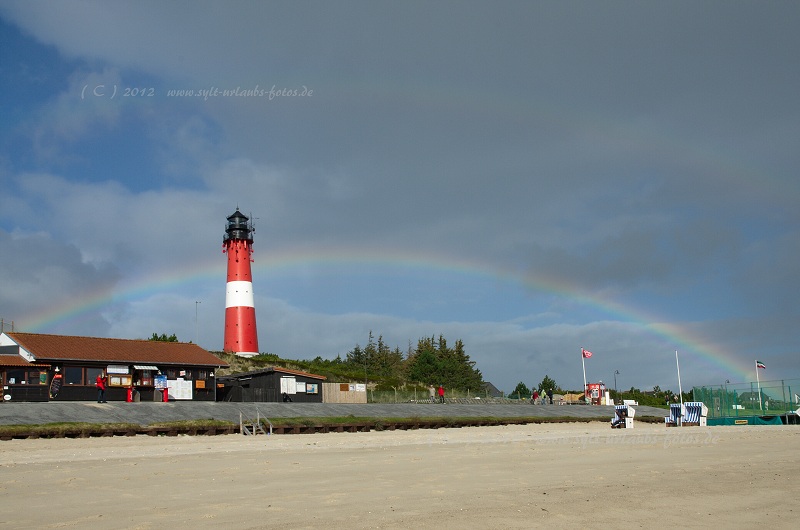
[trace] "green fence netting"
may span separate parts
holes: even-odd
[[[711,386],[694,387],[692,392],[694,401],[702,401],[708,409],[708,425],[737,424],[736,419],[749,419],[748,424],[776,424],[772,419],[777,419],[777,424],[782,424],[779,416],[793,414],[800,409],[800,379],[738,383],[727,383]],[[731,423],[719,423],[713,419],[732,419]]]

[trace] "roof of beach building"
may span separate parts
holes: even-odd
[[[11,332],[3,333],[33,357],[33,362],[105,362],[154,364],[183,366],[187,365],[200,366],[227,367],[228,363],[212,354],[198,345],[191,343],[154,341],[141,339],[121,339]]]

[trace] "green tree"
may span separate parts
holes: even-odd
[[[382,335],[378,337],[377,344],[373,339],[371,332],[370,335],[370,341],[365,351],[367,358],[367,363],[370,373],[378,377],[396,379],[400,377],[403,371],[403,353],[396,347],[393,351],[383,340]]]
[[[361,367],[363,368],[366,364],[366,355],[359,345],[357,343],[353,350],[352,350],[346,354],[345,362],[353,367]]]
[[[532,393],[530,389],[526,386],[524,382],[519,382],[514,391],[512,392],[511,396],[514,397],[520,398],[520,399],[529,397]]]
[[[407,368],[407,376],[409,380],[420,382],[426,385],[437,385],[439,377],[438,363],[435,354],[431,351],[428,350],[417,353]]]
[[[543,379],[539,385],[539,389],[540,393],[545,393],[549,390],[555,392],[558,390],[558,386],[554,380],[547,375],[545,375]]]
[[[483,381],[481,372],[475,368],[475,364],[466,353],[462,340],[456,341],[454,348],[448,347],[446,339],[441,334],[438,339],[431,337],[419,339],[416,349],[411,352],[406,361],[406,372],[409,380],[426,384],[443,385],[447,388],[453,389],[477,391],[483,387]]]
[[[475,364],[466,352],[463,341],[457,340],[451,348],[443,335],[419,339],[415,348],[409,343],[406,355],[397,347],[391,348],[380,334],[376,340],[371,330],[365,347],[357,345],[347,353],[344,361],[339,360],[343,368],[359,378],[370,379],[384,385],[396,385],[405,382],[421,383],[425,385],[443,385],[449,389],[478,391],[483,388],[484,384],[481,372],[475,368]]]
[[[416,349],[410,354],[406,361],[406,368],[407,376],[409,380],[423,383],[427,385],[434,385],[445,384],[444,377],[444,368],[441,362],[432,338],[425,338],[418,341]]]
[[[177,337],[174,333],[168,337],[164,332],[160,335],[154,333],[148,340],[152,341],[169,342],[179,342]]]

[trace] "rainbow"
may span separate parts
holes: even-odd
[[[508,92],[501,98],[488,98],[464,84],[458,86],[419,82],[410,90],[379,78],[369,78],[357,81],[364,92],[393,101],[409,101],[419,108],[433,107],[475,112],[475,101],[481,101],[480,112],[493,116],[507,116],[512,120],[536,121],[552,129],[604,139],[606,149],[649,154],[660,159],[672,159],[728,186],[744,187],[756,195],[768,194],[770,200],[788,208],[794,208],[792,201],[797,195],[797,181],[781,179],[764,168],[745,165],[738,154],[710,147],[702,142],[646,122],[626,121],[608,113],[593,113],[559,105],[553,101],[539,102],[524,95],[517,97]],[[499,268],[493,264],[442,256],[347,248],[298,248],[260,254],[257,246],[253,274],[291,274],[301,268],[339,267],[345,270],[367,266],[394,272],[399,267],[422,271],[438,271],[481,278],[494,278],[522,285],[527,288],[551,293],[600,310],[616,319],[632,323],[649,332],[664,339],[683,354],[696,356],[747,382],[753,377],[750,361],[744,362],[681,325],[668,323],[644,309],[622,305],[601,295],[589,295],[556,280],[534,276],[524,271]],[[115,289],[88,293],[79,300],[72,300],[38,313],[24,316],[16,321],[28,331],[49,331],[98,311],[195,282],[215,282],[224,290],[225,259],[210,259],[206,262],[198,263],[188,270],[161,272],[131,280]],[[353,80],[343,80],[341,86],[331,86],[331,90],[352,90]],[[596,134],[601,127],[603,135]]]
[[[584,294],[554,280],[533,277],[518,271],[500,269],[495,266],[472,260],[458,260],[436,255],[412,256],[394,251],[380,252],[337,248],[322,250],[316,249],[289,249],[262,257],[255,253],[254,276],[263,275],[295,274],[298,269],[323,267],[327,270],[351,270],[356,267],[362,270],[366,267],[381,271],[394,273],[400,268],[419,271],[432,271],[469,277],[504,281],[569,299],[583,305],[598,309],[617,320],[635,324],[642,329],[669,342],[683,354],[698,357],[745,381],[752,379],[751,366],[731,357],[730,353],[708,342],[679,325],[667,323],[641,309],[623,306],[611,300]],[[27,332],[52,332],[97,312],[111,309],[116,305],[146,298],[156,294],[173,291],[183,286],[199,283],[218,282],[220,291],[225,291],[225,259],[196,264],[192,269],[153,275],[128,282],[116,289],[87,293],[84,297],[23,318],[17,323]]]

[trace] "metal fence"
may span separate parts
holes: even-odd
[[[367,393],[367,399],[368,403],[431,403],[431,399],[428,390],[417,389],[415,390],[398,389],[396,390],[369,390]],[[455,390],[448,390],[444,393],[446,402],[454,402],[454,400],[465,400],[492,399],[488,392],[463,391]],[[438,394],[434,395],[434,402],[439,400]],[[529,402],[529,399],[515,400],[522,402]]]
[[[790,380],[781,380],[739,383],[727,383],[715,386],[694,387],[692,392],[694,401],[701,401],[708,407],[708,418],[765,415],[782,415],[800,409],[800,378]]]

